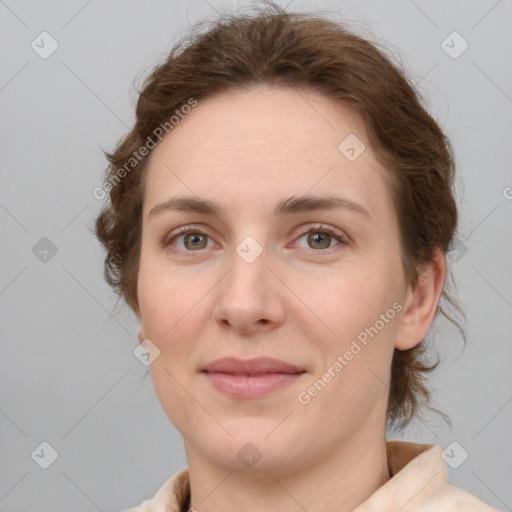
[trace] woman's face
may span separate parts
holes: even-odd
[[[147,169],[138,291],[141,334],[161,351],[150,367],[156,393],[168,417],[184,437],[188,455],[196,454],[228,469],[253,465],[268,470],[294,463],[311,464],[357,440],[369,443],[384,432],[391,362],[407,292],[400,255],[398,225],[390,194],[389,175],[379,164],[370,147],[363,122],[353,110],[306,89],[255,87],[250,90],[224,93],[202,100],[154,149]],[[228,357],[240,359],[273,358],[297,368],[301,373],[283,374],[281,368],[266,367],[273,375],[255,366],[245,376],[202,371],[218,359]],[[215,215],[204,208],[174,208],[166,201],[184,198],[216,204]],[[190,234],[177,232],[181,227],[190,227]],[[328,197],[324,205],[315,202]],[[306,196],[312,199],[295,203]]]

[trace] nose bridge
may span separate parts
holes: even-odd
[[[227,277],[226,286],[231,291],[237,294],[250,293],[254,299],[268,289],[268,274],[271,274],[266,267],[269,262],[269,251],[252,236],[246,236],[234,249],[230,257],[229,263],[231,271]]]
[[[269,323],[274,324],[282,320],[284,314],[282,300],[279,290],[279,283],[268,269],[267,265],[271,266],[271,252],[261,244],[252,236],[247,236],[236,246],[229,256],[228,266],[230,270],[220,284],[214,311],[214,315],[217,322],[228,324],[241,331],[248,332],[260,325]]]

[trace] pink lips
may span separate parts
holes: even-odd
[[[215,389],[233,397],[245,398],[258,397],[264,395],[293,383],[306,372],[302,369],[279,360],[268,358],[258,358],[250,360],[243,360],[230,357],[219,359],[201,369]]]

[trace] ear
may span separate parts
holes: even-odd
[[[132,310],[136,316],[139,327],[138,337],[139,341],[140,342],[141,342],[145,339],[146,339],[145,331],[142,319],[141,318],[140,310],[139,306],[138,301],[134,301],[136,302],[132,305]]]
[[[424,339],[433,321],[436,311],[439,299],[444,285],[446,274],[446,261],[444,253],[440,249],[436,249],[433,260],[424,266],[419,276],[417,285],[414,289],[409,285],[404,301],[403,313],[401,317],[395,340],[395,348],[399,350],[405,350],[413,348]]]
[[[139,342],[143,343],[141,342],[146,338],[144,325],[140,316],[137,312],[136,314],[139,327],[138,336]]]

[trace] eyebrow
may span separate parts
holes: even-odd
[[[369,212],[361,205],[347,198],[333,195],[327,196],[310,196],[297,197],[293,196],[278,203],[273,210],[274,216],[282,216],[310,211],[323,210],[343,209],[357,213],[369,220],[371,219]],[[153,207],[148,214],[148,218],[152,217],[166,211],[177,211],[199,213],[215,216],[222,218],[224,215],[224,209],[221,205],[205,199],[189,196],[184,196],[180,197],[174,197]]]

